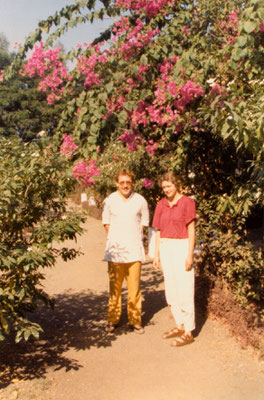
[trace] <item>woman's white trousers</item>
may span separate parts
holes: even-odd
[[[195,327],[194,304],[194,268],[190,271],[185,271],[185,263],[188,253],[188,239],[178,239],[160,238],[160,256],[161,264],[164,276],[165,286],[165,291],[167,303],[171,306],[171,311],[175,320],[177,325],[183,324],[186,332],[192,331]]]

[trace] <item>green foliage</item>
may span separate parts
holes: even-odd
[[[6,34],[0,33],[0,71],[2,70],[11,63],[14,58],[14,54],[10,54],[8,50],[9,46],[9,44],[8,40],[5,35]]]
[[[199,272],[209,276],[212,280],[219,279],[227,284],[236,299],[241,305],[246,306],[251,303],[255,303],[260,304],[264,297],[264,262],[262,257],[251,242],[241,240],[240,236],[233,233],[223,233],[216,231],[212,236],[212,230],[210,230],[210,234],[204,235],[204,239],[202,251],[200,255],[200,260],[197,264]]]
[[[44,94],[38,90],[39,79],[27,78],[17,74],[7,82],[4,82],[0,87],[0,135],[17,135],[25,141],[29,141],[35,138],[39,132],[44,131],[49,135],[53,135],[59,122],[61,113],[64,106],[62,101],[51,107],[47,104]]]
[[[200,249],[200,253],[196,263],[198,271],[203,274],[209,276],[211,280],[219,280],[226,283],[233,293],[237,301],[244,306],[250,303],[260,303],[264,297],[264,262],[260,250],[253,244],[246,240],[245,223],[251,204],[262,204],[256,192],[248,190],[247,197],[238,197],[233,195],[213,196],[209,199],[205,199],[201,198],[197,201],[198,205],[198,213],[199,217],[197,227],[197,240]]]
[[[68,239],[73,239],[82,232],[81,225],[82,219],[81,215],[67,211],[66,204],[68,192],[73,189],[75,182],[68,172],[69,165],[68,160],[58,154],[56,145],[51,145],[45,140],[39,140],[30,144],[25,144],[15,137],[8,139],[0,138],[0,273],[0,340],[12,332],[16,332],[16,341],[23,339],[27,340],[30,336],[38,337],[41,327],[28,319],[28,313],[34,310],[40,301],[51,304],[51,300],[42,287],[42,282],[44,278],[43,268],[54,266],[57,257],[61,256],[65,261],[74,257],[79,253],[73,249],[63,248],[59,249],[54,245]]]
[[[93,72],[100,78],[97,84],[88,87],[84,85],[85,78],[77,68],[73,70],[67,88],[71,97],[62,113],[58,128],[61,133],[68,132],[69,126],[74,127],[72,133],[79,146],[80,157],[85,158],[97,157],[101,172],[95,187],[102,198],[114,188],[113,179],[121,164],[133,170],[137,178],[135,188],[149,200],[152,210],[160,194],[156,178],[166,169],[175,171],[182,179],[185,192],[195,196],[199,211],[198,238],[203,245],[203,271],[213,277],[219,277],[229,284],[239,301],[263,300],[263,264],[255,249],[244,241],[244,231],[247,217],[253,212],[256,206],[264,207],[264,185],[263,108],[264,104],[263,89],[264,75],[263,62],[264,34],[263,26],[264,0],[200,1],[187,0],[183,2],[174,2],[166,8],[166,15],[161,11],[151,18],[146,14],[145,9],[126,12],[129,27],[112,42],[113,29],[111,25],[93,44],[101,44],[102,40],[107,40],[107,62],[95,62]],[[177,61],[171,63],[170,78],[178,88],[188,81],[195,82],[203,89],[203,93],[181,110],[175,107],[178,114],[174,125],[156,122],[151,119],[132,121],[139,104],[157,105],[157,89],[161,84],[161,66],[176,57]],[[20,66],[28,48],[32,48],[45,32],[51,33],[45,44],[49,45],[71,26],[107,16],[116,17],[122,12],[114,6],[114,1],[105,1],[102,10],[95,10],[95,1],[81,0],[63,9],[39,24],[38,28],[21,49],[17,59],[8,71],[7,76]],[[123,49],[131,42],[131,32],[137,27],[138,19],[142,22],[140,33],[144,35],[155,29],[160,29],[146,45],[135,48],[129,56],[125,58]],[[120,136],[128,130],[140,135],[142,141],[136,152],[129,152],[120,141]],[[94,45],[82,50],[75,50],[67,56],[75,58],[81,56],[87,59],[99,54]],[[146,152],[145,147],[151,141],[158,144],[153,156]],[[174,107],[175,98],[167,92],[164,108],[168,105]],[[142,186],[144,178],[156,181],[150,190]],[[139,70],[147,66],[146,71],[140,75]],[[88,9],[87,15],[83,9]]]

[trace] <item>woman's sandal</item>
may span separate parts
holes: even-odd
[[[182,334],[182,335],[177,338],[177,339],[172,341],[171,344],[172,347],[178,347],[193,343],[194,341],[194,339],[192,335],[188,334]]]
[[[144,334],[145,332],[144,328],[141,326],[133,326],[131,325],[130,327],[133,332],[139,334]]]
[[[109,333],[113,333],[115,330],[117,326],[117,325],[110,323],[108,323],[105,328],[106,332]]]
[[[184,330],[178,328],[174,328],[169,331],[165,332],[162,336],[163,339],[166,339],[176,337],[182,336],[185,332]]]

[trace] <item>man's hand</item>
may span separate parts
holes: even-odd
[[[105,224],[104,227],[107,234],[108,234],[109,228],[110,228],[110,224]]]
[[[154,257],[153,262],[153,264],[154,268],[158,270],[159,268],[160,270],[160,261],[158,257]]]

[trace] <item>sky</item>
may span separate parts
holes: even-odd
[[[0,0],[0,33],[4,33],[10,44],[9,47],[9,51],[13,51],[15,42],[20,43],[24,43],[25,38],[38,27],[38,22],[59,11],[65,6],[74,3],[74,0]],[[67,51],[75,47],[79,43],[89,43],[106,29],[107,25],[109,25],[113,22],[109,20],[104,22],[98,21],[92,24],[81,24],[79,27],[71,29],[63,37],[59,38]]]

